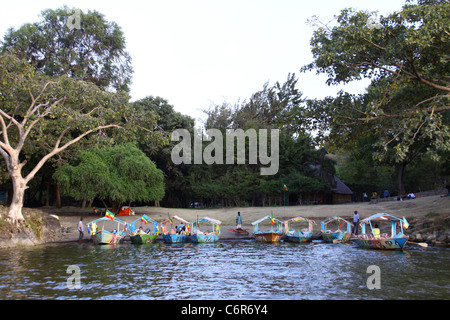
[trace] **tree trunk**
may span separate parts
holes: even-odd
[[[56,182],[56,198],[57,208],[61,208],[61,204],[60,189],[58,182]]]
[[[46,200],[45,205],[47,208],[50,204],[50,183],[49,181],[46,185]]]
[[[397,164],[398,176],[398,181],[399,195],[400,197],[405,194],[405,190],[403,182],[403,178],[404,170],[406,166],[407,162],[402,162]]]
[[[8,220],[12,223],[16,224],[24,220],[22,212],[23,207],[25,190],[28,188],[25,182],[18,171],[16,169],[11,176],[12,183],[13,187],[13,195],[11,204],[8,210]]]

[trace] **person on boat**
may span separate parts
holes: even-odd
[[[136,234],[137,234],[141,235],[146,233],[144,231],[141,225],[139,228],[139,229]]]
[[[375,238],[380,238],[380,230],[378,225],[376,224],[374,229],[373,227],[373,233]]]
[[[241,217],[240,213],[239,211],[236,217],[236,229],[238,230],[242,230],[242,215]]]
[[[353,233],[354,235],[358,235],[358,225],[360,218],[358,213],[355,209],[354,213],[353,222],[354,227],[353,225]]]
[[[83,239],[84,235],[84,229],[83,222],[83,218],[81,217],[77,227],[79,232],[79,241],[81,241]]]
[[[176,231],[177,234],[179,234],[183,231],[185,231],[185,225],[182,223],[180,223],[177,228]]]

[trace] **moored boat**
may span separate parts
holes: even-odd
[[[313,233],[313,227],[314,221],[306,218],[300,217],[295,217],[284,221],[285,235],[285,241],[290,242],[303,243],[311,241]],[[302,223],[308,223],[308,228],[300,229]]]
[[[354,240],[359,247],[370,249],[397,250],[403,250],[408,238],[403,232],[409,225],[405,218],[401,219],[386,213],[378,213],[360,221],[361,231],[362,234],[356,238]],[[382,229],[378,227],[378,223],[381,224],[384,222],[390,222],[390,235],[387,233],[382,233]],[[370,226],[370,230],[366,230],[366,226]]]
[[[163,233],[163,239],[165,243],[184,243],[189,241],[190,236],[189,227],[189,222],[175,215],[175,216],[171,219],[169,214],[169,218],[161,223],[161,230]],[[173,219],[180,222],[179,226],[181,230],[177,233],[173,228]],[[168,226],[170,226],[170,231],[168,227]]]
[[[206,243],[215,242],[219,240],[220,230],[220,225],[222,222],[218,220],[207,217],[201,219],[197,219],[197,221],[191,223],[192,227],[192,234],[190,238],[192,243]],[[208,232],[204,232],[200,231],[200,226],[202,222],[206,223],[210,223],[212,227],[212,231]]]
[[[350,241],[351,235],[353,225],[354,224],[338,216],[334,216],[321,222],[321,227],[322,237],[326,242],[333,243],[346,243]],[[337,228],[335,231],[331,231],[330,224],[337,224]],[[342,224],[346,224],[345,230],[341,229]]]
[[[270,243],[279,242],[283,234],[282,229],[282,221],[276,219],[272,216],[266,216],[252,223],[254,227],[253,236],[257,242],[266,242]],[[259,226],[263,221],[271,219],[271,228],[268,230],[260,230]]]
[[[87,224],[89,232],[91,236],[94,243],[99,244],[115,244],[123,242],[124,239],[127,234],[127,223],[113,216],[112,218],[104,217],[92,221]],[[108,229],[112,229],[113,227],[107,226],[111,223],[117,223],[117,229],[113,229],[112,231],[106,230]],[[105,223],[107,224],[106,228],[105,230]],[[101,229],[99,225],[99,224],[101,224]]]
[[[132,222],[129,227],[130,235],[130,239],[133,244],[140,244],[155,243],[157,238],[159,234],[158,222],[151,218],[145,215],[138,219]],[[153,228],[146,228],[144,232],[142,225],[143,222],[145,226],[149,223],[153,224]],[[135,222],[141,221],[141,226],[136,231],[135,227]]]

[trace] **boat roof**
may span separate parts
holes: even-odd
[[[252,225],[254,225],[258,224],[263,221],[267,219],[272,219],[272,218],[273,217],[268,215],[252,223]],[[278,219],[275,218],[273,219],[279,222],[281,223],[283,222]]]
[[[402,219],[391,215],[386,213],[377,213],[364,219],[360,221],[360,224],[368,223],[371,221],[382,221],[395,220],[402,221]]]
[[[352,227],[353,225],[354,224],[346,220],[341,217],[337,216],[332,216],[334,217],[331,217],[321,222],[324,224],[326,224],[335,220],[338,220],[346,222],[346,223],[351,225]]]
[[[171,218],[179,221],[185,224],[189,224],[189,222],[185,220],[184,219],[179,217],[179,216],[176,215]],[[169,219],[167,219],[162,222],[160,223],[165,223],[169,221]]]
[[[152,218],[147,216],[148,215],[142,215],[141,217],[133,221],[132,224],[136,223],[136,222],[141,220],[142,216],[145,216],[146,219],[150,221],[149,222],[153,223],[154,224],[158,225],[158,222]]]
[[[204,221],[210,222],[215,224],[219,224],[223,223],[219,220],[207,217],[204,217],[198,220],[200,222],[206,222]]]
[[[94,220],[86,224],[89,224],[87,225],[94,223],[96,223],[100,221],[114,221],[119,223],[126,224],[126,222],[122,220],[115,217],[111,220],[110,218],[105,217],[101,217],[101,218]]]
[[[312,224],[316,224],[315,223],[313,220],[309,219],[299,216],[298,217],[292,218],[284,221],[285,224],[291,222],[307,222]]]

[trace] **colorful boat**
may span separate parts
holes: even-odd
[[[266,216],[252,223],[254,227],[253,236],[257,242],[263,242],[272,243],[280,241],[283,234],[282,229],[282,221],[276,219],[272,216]],[[271,220],[271,228],[268,230],[259,230],[259,224],[266,220]]]
[[[400,250],[405,246],[408,237],[403,232],[404,228],[408,228],[408,223],[405,218],[401,219],[386,213],[378,213],[360,221],[361,231],[361,235],[354,239],[356,243],[359,247],[371,249]],[[378,223],[383,223],[390,222],[391,226],[390,235],[387,233],[381,233],[380,228],[378,228]],[[370,226],[370,230],[366,230],[366,225]]]
[[[321,222],[321,230],[323,239],[327,242],[332,243],[346,243],[350,240],[352,232],[353,223],[350,222],[338,216],[334,216],[325,220]],[[331,222],[337,224],[337,230],[333,231],[329,229]],[[341,230],[342,223],[346,225],[345,230]]]
[[[189,224],[190,223],[176,215],[172,218],[171,219],[169,214],[169,219],[166,220],[161,223],[161,230],[163,233],[163,238],[164,242],[169,243],[184,243],[188,241],[190,237]],[[184,225],[185,229],[185,230],[178,233],[173,228],[173,219],[179,221],[181,225],[182,224]],[[170,229],[168,228],[170,225]]]
[[[313,233],[313,224],[316,223],[312,220],[301,217],[295,217],[284,221],[285,235],[285,241],[290,242],[303,243],[311,241]],[[308,223],[308,228],[299,229],[301,223]],[[297,223],[297,229],[295,227]]]
[[[207,217],[201,219],[191,223],[192,227],[191,229],[193,234],[191,236],[191,242],[196,243],[206,243],[215,242],[219,240],[220,230],[220,225],[222,222],[218,220]],[[204,223],[210,223],[212,227],[212,231],[206,233],[200,231],[200,225]]]
[[[155,243],[158,236],[159,232],[158,222],[151,218],[145,215],[138,219],[132,222],[129,227],[130,235],[130,239],[133,244],[140,244]],[[142,225],[143,222],[145,226],[149,223],[153,224],[153,228],[146,228],[144,232]],[[135,224],[139,220],[141,223],[140,227],[136,231]]]
[[[97,244],[116,244],[122,242],[127,234],[127,224],[126,222],[115,217],[111,218],[103,217],[90,222],[87,225],[93,241]],[[114,223],[117,223],[117,229],[113,229],[114,227],[108,226]],[[114,230],[110,231],[105,229],[105,223],[108,229],[112,229]]]

